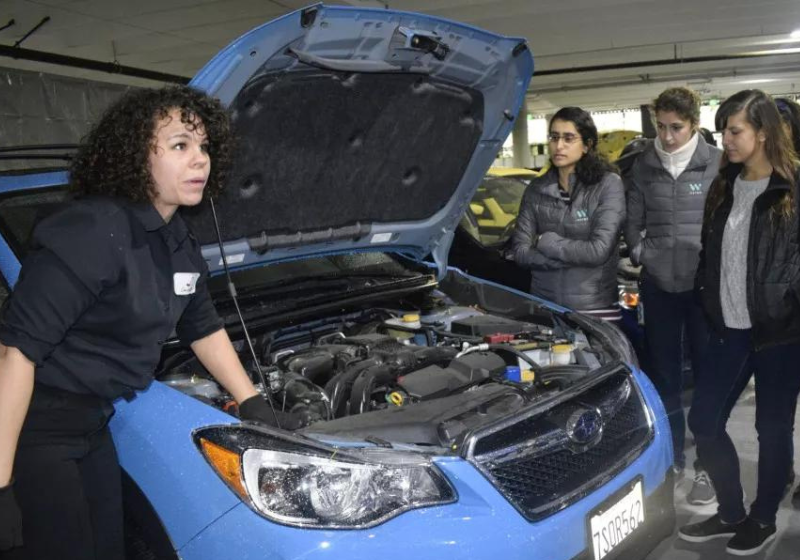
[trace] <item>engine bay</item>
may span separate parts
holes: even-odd
[[[465,306],[441,299],[424,309],[374,307],[260,333],[251,339],[266,383],[257,383],[257,389],[270,398],[277,409],[301,416],[307,432],[450,447],[469,429],[509,413],[566,386],[604,364],[604,354],[593,347],[582,330],[559,319],[558,314],[545,311],[521,320],[490,313],[476,305]],[[211,377],[188,348],[164,359],[158,379],[167,385],[236,416],[238,407],[232,397]],[[260,379],[245,339],[233,340],[240,357],[254,380]]]

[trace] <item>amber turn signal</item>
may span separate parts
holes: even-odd
[[[200,446],[202,451],[210,465],[214,468],[220,477],[244,500],[248,499],[248,495],[246,490],[243,485],[241,471],[241,459],[239,454],[209,441],[204,438],[200,438]]]

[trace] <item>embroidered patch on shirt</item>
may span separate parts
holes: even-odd
[[[174,293],[177,295],[190,295],[195,293],[196,289],[196,285],[200,275],[199,273],[183,272],[174,273],[173,279],[174,283]]]

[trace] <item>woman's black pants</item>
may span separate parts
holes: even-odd
[[[0,554],[1,560],[52,560],[58,558],[68,558],[72,560],[123,560],[124,556],[120,469],[115,448],[108,427],[108,421],[113,411],[111,404],[96,397],[80,395],[50,388],[37,384],[21,434],[14,466],[15,492],[22,514],[24,546]]]
[[[684,452],[686,424],[682,400],[683,388],[683,332],[686,331],[695,382],[702,373],[702,364],[709,339],[709,331],[703,310],[696,302],[691,291],[673,293],[660,290],[645,276],[640,285],[645,317],[645,339],[649,363],[645,371],[653,382],[666,409],[672,433],[675,465],[681,469],[686,465]],[[695,463],[695,470],[703,468]]]
[[[755,375],[756,405],[756,428],[759,444],[757,496],[750,509],[750,517],[764,524],[775,524],[777,509],[788,484],[793,455],[793,424],[798,395],[800,391],[800,344],[782,345],[754,351],[749,330],[726,329],[720,333],[712,333],[705,371],[697,379],[689,416],[689,426],[695,436],[698,455],[714,484],[719,505],[718,512],[722,520],[733,523],[744,519],[746,515],[737,452],[726,430],[727,421],[735,404],[751,377]]]

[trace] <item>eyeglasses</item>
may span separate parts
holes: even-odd
[[[579,134],[567,133],[563,134],[555,133],[550,133],[548,136],[549,142],[557,144],[561,140],[563,140],[565,144],[572,144],[582,139]]]

